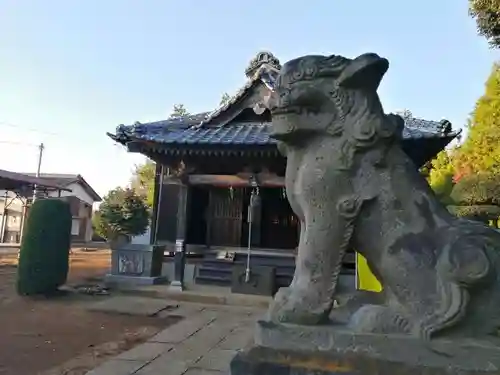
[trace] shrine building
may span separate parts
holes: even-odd
[[[245,72],[247,78],[242,87],[227,103],[212,111],[149,123],[136,123],[132,125],[120,125],[110,137],[125,146],[129,152],[141,153],[156,162],[154,206],[151,228],[151,243],[165,244],[170,252],[181,251],[189,258],[197,259],[194,274],[195,283],[230,285],[233,266],[245,264],[249,246],[251,250],[251,265],[274,266],[277,286],[287,286],[293,277],[295,256],[299,235],[299,224],[288,203],[284,186],[286,159],[278,152],[275,139],[270,138],[271,114],[266,104],[271,89],[257,72],[264,63],[278,70],[282,67],[279,62],[270,52],[260,52],[250,63]],[[406,116],[402,147],[418,168],[436,156],[458,133],[453,130],[448,120],[432,121]],[[354,254],[350,252],[345,259],[343,274],[354,277]],[[260,198],[252,211],[252,225],[248,221],[248,209],[252,192]]]

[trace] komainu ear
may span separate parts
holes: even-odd
[[[350,62],[348,66],[343,70],[338,79],[339,86],[355,89],[367,89],[376,91],[384,75],[388,71],[389,63],[387,59],[381,57],[374,53],[367,53],[359,56]]]

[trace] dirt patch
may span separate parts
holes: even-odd
[[[16,254],[5,255],[0,255],[0,375],[32,375],[36,374],[53,375],[59,374],[74,375],[82,375],[107,359],[144,341],[164,328],[178,320],[178,318],[143,317],[124,315],[116,315],[87,311],[86,305],[108,297],[78,295],[74,294],[53,299],[37,298],[23,298],[16,295],[15,290],[16,270]],[[110,254],[104,250],[96,252],[72,252],[68,283],[82,283],[101,278],[109,270]]]

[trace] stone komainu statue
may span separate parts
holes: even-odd
[[[273,137],[279,141],[279,149],[287,155],[286,190],[292,208],[301,222],[301,233],[294,277],[290,286],[279,290],[269,311],[269,320],[301,324],[320,324],[335,316],[336,309],[332,310],[343,253],[351,246],[365,256],[371,269],[384,286],[381,302],[368,303],[362,299],[350,306],[352,312],[344,322],[356,332],[402,333],[426,339],[435,334],[468,337],[486,336],[497,329],[500,312],[499,263],[500,233],[483,225],[455,218],[441,205],[400,145],[404,123],[400,116],[384,112],[376,91],[389,65],[388,61],[375,54],[365,54],[353,59],[336,56],[306,56],[291,61],[284,65],[278,77],[270,105],[273,118]]]

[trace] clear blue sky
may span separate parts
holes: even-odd
[[[483,84],[498,53],[488,49],[486,41],[476,35],[475,24],[467,15],[467,0],[373,1],[322,0],[300,1],[286,0],[245,2],[224,0],[22,0],[0,0],[0,141],[15,144],[0,143],[0,168],[18,171],[35,171],[37,148],[26,144],[46,143],[41,172],[81,173],[100,193],[128,182],[133,164],[142,159],[137,155],[128,154],[105,136],[105,131],[113,131],[116,125],[165,119],[175,103],[184,103],[191,112],[210,110],[216,106],[223,91],[232,93],[245,83],[244,71],[250,59],[260,50],[270,50],[283,62],[303,54],[340,54],[350,57],[366,52],[376,52],[390,60],[391,66],[379,90],[387,111],[409,108],[415,116],[430,119],[448,118],[457,128],[464,124],[477,98],[483,93]]]

